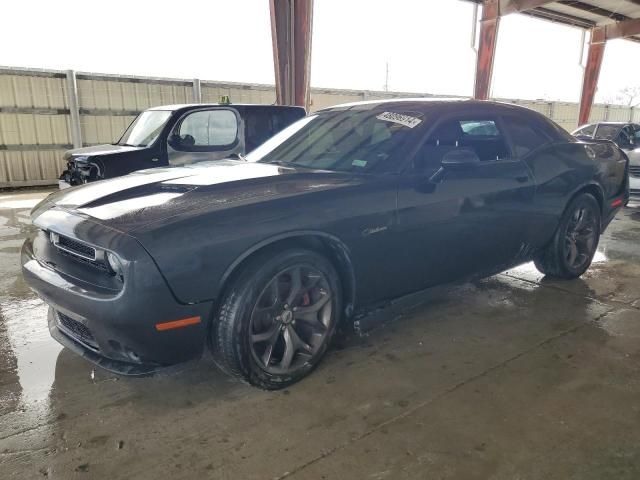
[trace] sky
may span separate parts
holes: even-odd
[[[0,65],[184,78],[273,84],[274,80],[268,0],[183,0],[179,2],[160,0],[111,0],[107,2],[70,0],[22,0],[3,2],[2,11],[5,21],[0,32]],[[311,73],[311,84],[316,87],[383,90],[386,79],[386,64],[389,68],[389,90],[432,94],[471,95],[473,89],[475,56],[471,40],[472,4],[461,0],[315,0]],[[582,74],[580,63],[581,30],[520,15],[510,15],[501,20],[492,87],[493,97],[574,101],[579,99]],[[617,39],[607,44],[596,101],[610,100],[624,87],[640,86],[640,62],[630,60],[640,58],[640,44]]]

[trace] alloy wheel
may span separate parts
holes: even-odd
[[[262,369],[273,374],[286,374],[291,373],[302,367],[321,351],[326,342],[333,318],[332,311],[332,294],[330,285],[324,273],[309,265],[294,265],[278,273],[269,281],[260,294],[251,314],[249,329],[249,339],[252,355]]]
[[[565,237],[565,258],[569,267],[573,269],[579,269],[592,258],[597,242],[597,219],[592,209],[582,206],[576,208],[568,222]]]

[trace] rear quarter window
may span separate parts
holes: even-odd
[[[550,142],[549,137],[540,130],[535,124],[524,118],[516,116],[505,116],[505,127],[509,134],[511,140],[514,156],[521,157],[526,155],[530,152],[539,148]]]

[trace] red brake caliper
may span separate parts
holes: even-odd
[[[302,302],[302,306],[308,306],[310,303],[310,297],[308,292],[307,292],[303,295]]]

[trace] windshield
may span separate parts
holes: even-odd
[[[595,138],[600,139],[615,140],[620,131],[622,127],[621,125],[601,124],[596,128]]]
[[[123,145],[144,147],[149,145],[155,141],[161,132],[172,112],[171,111],[151,110],[143,112],[132,122],[118,142],[117,145]]]
[[[423,114],[416,112],[394,112],[375,110],[344,110],[326,112],[306,117],[293,124],[263,144],[247,156],[248,161],[268,163],[277,163],[323,170],[369,172],[383,169],[390,170],[391,159],[400,147],[406,144],[415,128],[423,122]]]

